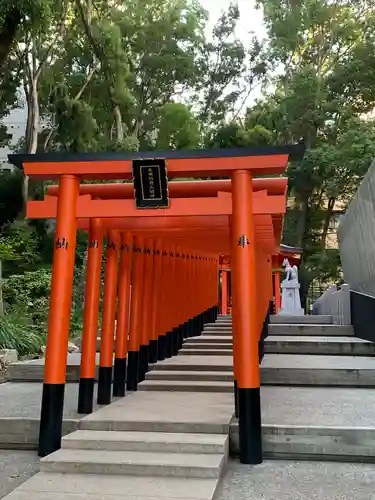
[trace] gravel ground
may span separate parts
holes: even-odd
[[[38,471],[38,458],[36,452],[29,451],[0,450],[0,498],[4,497],[21,484],[28,479]]]
[[[257,467],[251,467],[231,461],[226,475],[219,486],[215,496],[215,500],[361,500],[375,500],[375,465],[322,462],[267,461]]]

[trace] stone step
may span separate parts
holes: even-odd
[[[315,355],[283,354],[266,354],[261,365],[261,380],[263,384],[274,385],[306,386],[349,387],[375,387],[375,357],[357,356]]]
[[[215,343],[211,341],[211,343],[206,343],[204,337],[200,339],[202,340],[198,340],[198,338],[194,338],[197,340],[190,340],[184,343],[182,350],[186,351],[187,350],[193,350],[197,349],[202,350],[227,350],[232,348],[232,343],[222,343],[220,338]]]
[[[291,336],[295,335],[302,336],[300,335],[317,336],[354,336],[353,326],[349,325],[325,325],[289,324],[269,324],[268,329],[269,335],[284,335]]]
[[[232,329],[231,327],[226,329],[217,329],[213,327],[211,327],[203,330],[201,335],[220,336],[232,336]]]
[[[233,382],[202,381],[201,379],[196,381],[178,380],[146,380],[137,386],[139,391],[158,391],[196,392],[219,393],[228,393],[233,392]]]
[[[20,362],[15,364],[9,365],[8,374],[8,380],[11,382],[43,382],[44,378],[44,364],[28,364]],[[66,382],[70,383],[74,383],[79,382],[80,376],[80,366],[75,364],[70,364],[68,361],[66,372]],[[95,379],[98,380],[98,368],[96,368],[96,375]]]
[[[333,324],[333,317],[329,315],[313,315],[297,316],[275,315],[270,315],[270,323],[275,324]]]
[[[191,355],[214,356],[230,356],[234,355],[232,349],[228,349],[228,345],[224,348],[217,349],[215,345],[213,345],[208,348],[204,349],[205,348],[201,349],[198,345],[196,348],[191,348],[187,349],[183,348],[180,350],[179,355],[186,355],[190,356]]]
[[[233,381],[233,372],[213,371],[173,371],[169,370],[163,371],[151,371],[146,374],[146,380],[157,380],[180,381],[215,381],[219,382],[224,381]]]
[[[9,365],[8,374],[9,372],[9,381],[14,382],[42,382],[44,378],[44,358],[33,360],[20,362]],[[79,377],[81,354],[79,353],[69,353],[67,359],[67,365],[66,378],[67,382],[79,382]],[[99,354],[96,354],[96,364],[99,365]],[[98,370],[96,370],[96,379],[98,375]]]
[[[228,344],[232,344],[233,340],[233,339],[232,335],[212,335],[204,333],[200,336],[196,337],[192,337],[184,341],[184,345],[188,344],[197,343],[202,343],[206,344],[207,343],[218,344],[216,343],[224,344],[222,343]]]
[[[190,422],[183,418],[179,420],[172,417],[174,412],[170,412],[172,416],[169,420],[161,418],[153,418],[151,414],[149,419],[132,419],[128,417],[122,419],[114,418],[112,419],[108,418],[102,419],[98,417],[95,419],[82,419],[79,425],[80,429],[93,431],[128,432],[154,432],[158,433],[205,434],[218,434],[227,436],[229,431],[229,419],[227,423],[206,422],[199,418],[194,422]],[[163,395],[181,392],[182,391],[174,391],[167,392],[162,388]],[[161,391],[151,389],[158,397]],[[206,394],[193,393],[197,396],[206,396]],[[219,395],[211,392],[210,396]],[[151,390],[147,393],[151,394]]]
[[[319,460],[324,461],[328,459],[340,462],[374,462],[375,456],[375,428],[328,426],[321,426],[270,424],[262,424],[262,442],[264,458],[298,460],[302,459]],[[230,428],[230,447],[232,456],[237,456],[239,452],[238,422],[234,421]]]
[[[167,370],[176,371],[197,371],[202,372],[206,371],[223,372],[233,372],[233,362],[231,358],[226,356],[219,356],[213,357],[208,360],[205,356],[199,356],[180,356],[171,358],[150,366],[150,371],[162,371]]]
[[[375,357],[357,356],[314,355],[284,354],[266,354],[261,365],[261,385],[336,387],[375,387]],[[180,356],[167,362],[163,362],[155,367],[155,371],[197,372],[197,381],[204,380],[204,372],[218,372],[223,371],[232,372],[232,358],[228,356],[216,356],[214,369],[205,355],[192,355],[190,356]],[[164,385],[160,385],[160,390],[177,390],[175,386],[169,389]],[[193,382],[187,382],[194,391]],[[210,389],[210,383],[204,390]],[[181,390],[185,390],[184,384]]]
[[[225,323],[218,322],[214,323],[208,323],[204,325],[204,329],[211,328],[219,328],[217,329],[223,328],[223,329],[231,327],[231,323]]]
[[[131,475],[138,476],[151,476],[197,478],[218,478],[226,461],[225,454],[162,453],[131,451],[116,451],[65,449],[61,449],[40,460],[40,472],[56,472],[61,473]]]
[[[228,447],[228,436],[217,434],[172,433],[153,432],[119,431],[104,431],[78,430],[66,436],[62,439],[62,448],[69,449],[117,451],[129,451],[175,453],[181,453],[226,454]]]
[[[271,335],[265,339],[264,349],[266,353],[295,354],[339,355],[360,356],[370,356],[375,354],[375,344],[371,342],[353,337],[342,337],[334,336],[330,337],[290,336],[277,336]]]
[[[5,500],[172,500],[212,500],[217,486],[217,478],[190,478],[168,477],[137,476],[101,474],[64,474],[40,472],[22,484],[13,492],[7,496]]]

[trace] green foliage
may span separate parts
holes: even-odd
[[[11,225],[3,229],[2,235],[0,237],[0,243],[10,248],[11,252],[7,256],[3,254],[4,266],[4,275],[8,275],[12,273],[22,272],[36,266],[40,260],[38,253],[38,241],[36,233],[32,226],[27,225],[24,221],[16,221]]]
[[[44,343],[45,339],[35,327],[30,320],[30,318],[21,311],[14,310],[0,317],[0,349],[16,349],[19,356],[22,356],[30,354],[35,354],[39,352],[41,347]]]
[[[161,110],[161,115],[156,146],[157,149],[190,149],[199,147],[200,137],[199,123],[197,119],[186,105],[179,103],[170,102],[165,104]]]
[[[48,269],[41,268],[36,271],[25,272],[22,274],[12,275],[4,280],[3,287],[4,301],[11,307],[28,309],[31,311],[45,311],[47,306],[50,293],[51,277],[51,271]]]
[[[245,128],[240,122],[232,121],[233,122],[220,124],[216,129],[212,131],[210,136],[206,140],[207,147],[216,148],[254,147],[260,146],[258,147],[269,145],[272,141],[272,133],[262,126],[258,124],[251,128]]]

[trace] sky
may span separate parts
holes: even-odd
[[[257,36],[260,40],[266,38],[266,33],[263,21],[262,12],[255,7],[255,0],[237,0],[240,11],[240,19],[237,25],[236,35],[244,44],[246,47],[246,42],[251,40],[252,36],[251,32]],[[230,4],[230,0],[200,0],[201,5],[209,12],[209,21],[206,32],[207,39],[209,38],[212,32],[212,28],[223,11],[227,10]],[[259,87],[254,89],[246,102],[246,105],[250,105],[256,99],[260,97],[261,90]]]
[[[265,34],[262,15],[260,11],[255,8],[255,0],[236,0],[239,6],[241,17],[238,24],[237,35],[244,43],[250,39],[249,31],[253,31],[258,37],[263,38]],[[211,31],[212,27],[222,12],[226,10],[230,4],[230,0],[200,0],[201,5],[209,12],[210,19],[207,35]]]

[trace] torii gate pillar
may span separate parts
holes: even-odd
[[[232,178],[232,200],[233,204],[232,221],[232,247],[233,251],[232,264],[234,316],[233,327],[233,332],[235,340],[235,356],[238,396],[240,460],[245,464],[258,464],[262,462],[261,414],[260,397],[260,377],[258,351],[258,344],[259,336],[257,319],[255,249],[253,216],[252,209],[252,173],[248,170],[233,171]]]

